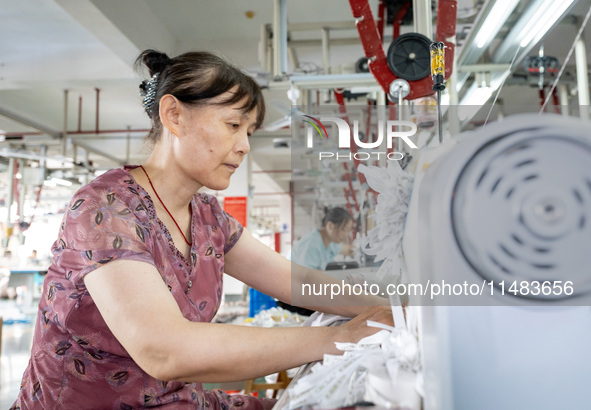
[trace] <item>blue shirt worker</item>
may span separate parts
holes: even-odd
[[[353,256],[353,249],[351,245],[344,243],[347,239],[353,227],[353,218],[348,211],[342,208],[336,207],[327,210],[323,219],[321,228],[313,230],[304,236],[294,244],[291,257],[292,261],[298,264],[314,269],[325,270],[327,265],[331,262],[340,254],[348,256]]]

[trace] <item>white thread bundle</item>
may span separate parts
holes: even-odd
[[[384,261],[377,274],[377,280],[382,281],[386,279],[396,281],[400,280],[400,273],[405,274],[405,266],[403,258],[402,241],[414,179],[413,175],[403,170],[398,164],[394,163],[384,168],[372,166],[359,165],[358,171],[364,174],[370,187],[378,193],[375,215],[376,226],[369,231],[363,243],[364,252],[368,255],[375,255],[375,262]]]

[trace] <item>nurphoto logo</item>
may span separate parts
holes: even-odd
[[[320,121],[313,117],[308,115],[303,115],[303,117],[311,119],[313,122],[308,121],[304,119],[303,121],[311,125],[317,130],[320,135],[326,139],[328,139],[328,134],[324,126]],[[322,132],[318,127],[318,124],[322,128]]]
[[[362,141],[359,134],[359,121],[353,120],[353,133],[348,122],[341,118],[325,116],[318,119],[308,115],[303,115],[312,121],[302,120],[313,127],[307,126],[306,143],[307,148],[313,148],[314,130],[318,132],[321,139],[329,139],[328,133],[324,125],[328,122],[332,122],[338,130],[338,150],[332,151],[319,151],[319,160],[327,159],[346,160],[356,159],[361,161],[373,159],[380,159],[383,155],[389,160],[401,160],[405,153],[393,151],[395,137],[399,139],[411,149],[417,149],[416,145],[410,138],[417,133],[417,125],[411,121],[393,120],[384,121],[379,119],[377,137],[374,141]],[[387,151],[377,151],[383,144],[385,140]],[[339,150],[351,150],[347,153],[339,152]],[[353,139],[354,147],[350,146]]]

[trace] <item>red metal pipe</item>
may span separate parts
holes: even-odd
[[[540,105],[542,107],[544,106],[545,98],[545,92],[543,88],[541,88],[537,91],[539,91],[539,95]],[[545,112],[545,107],[544,110]]]
[[[289,181],[289,185],[290,205],[291,209],[291,213],[290,240],[293,245],[294,237],[294,224],[295,218],[294,213],[295,203],[294,205],[295,200],[294,195],[294,185],[293,181]]]
[[[385,2],[384,0],[380,0],[378,8],[378,16],[377,25],[378,33],[381,39],[385,38],[384,37],[383,35],[384,33],[384,26]]]
[[[100,89],[96,88],[95,87],[96,93],[96,134],[99,134],[99,111],[100,93]]]
[[[456,35],[457,7],[457,0],[439,0],[437,14],[436,34],[435,41],[444,43],[446,48],[445,53],[445,71],[444,75],[445,79],[449,78],[453,70],[453,65],[455,50],[455,44],[450,41]]]
[[[17,221],[20,220],[20,211],[19,184],[20,180],[16,177],[19,171],[19,160],[15,160],[14,163],[14,170],[13,175],[10,177],[13,178],[13,197],[16,201],[17,207],[17,211],[16,213],[17,217]],[[10,211],[12,204],[8,204],[8,210],[10,216]]]
[[[562,111],[562,107],[560,107],[559,96],[558,98],[557,90],[555,87],[552,92],[553,103],[555,107],[555,113],[560,114]]]
[[[127,129],[115,129],[111,130],[101,130],[99,134],[129,133],[146,133],[150,131],[150,129],[137,129],[133,130]],[[39,132],[9,132],[4,134],[0,134],[6,137],[19,137],[30,136],[45,135],[45,133]],[[94,131],[73,131],[68,133],[68,135],[93,134],[97,133]]]
[[[291,173],[294,171],[290,170],[263,170],[259,171],[251,171],[251,173]]]
[[[353,210],[349,201],[349,191],[345,188],[343,188],[344,194],[346,201],[346,207],[348,211],[351,215],[353,214]]]
[[[68,135],[89,134],[97,133],[100,134],[124,133],[141,133],[148,132],[151,130],[149,129],[114,129],[112,130],[102,130],[99,132],[91,131],[69,132],[68,131]]]
[[[372,102],[369,98],[367,101],[367,112],[366,131],[365,139],[361,142],[366,142],[370,141],[371,127],[372,112],[373,104]],[[372,142],[374,142],[373,140],[372,138]]]
[[[410,1],[402,5],[397,14],[394,18],[393,23],[393,33],[392,40],[396,39],[400,34],[400,27],[402,20],[406,14],[409,8],[412,3]]]
[[[81,125],[82,109],[82,96],[79,96],[78,113],[78,130],[80,133],[81,129]]]
[[[351,173],[347,172],[346,172],[344,176],[344,177],[348,183],[348,190],[344,188],[346,195],[347,191],[348,191],[351,197],[354,207],[355,205],[355,209],[358,213],[359,209],[359,205],[356,196],[355,190],[352,184],[352,182]],[[343,166],[346,171],[348,171],[348,166],[346,162],[342,164],[344,165]],[[359,176],[363,176],[363,174],[356,174]],[[349,201],[346,202],[349,204]],[[349,213],[353,214],[352,212]]]
[[[350,124],[350,121],[347,112],[346,108],[342,89],[335,89],[334,92],[335,98],[339,106],[339,111],[342,115],[343,120]],[[352,132],[350,138],[351,146],[351,150],[353,154],[357,153],[357,146],[354,140]],[[355,158],[355,165],[358,166],[360,162]]]
[[[346,109],[345,103],[343,95],[342,90],[336,88],[334,91],[336,101],[339,105],[339,110],[342,115],[343,113],[343,120],[350,124]],[[349,183],[349,188],[350,186],[353,201],[355,205],[356,210],[359,211],[359,207],[356,196],[355,191],[352,186],[351,177],[351,173],[346,173],[345,176]],[[351,133],[351,148],[352,154],[357,153],[357,146],[353,138],[353,136]],[[357,173],[360,184],[367,184],[367,181],[363,173]],[[355,165],[355,169],[358,169],[358,167],[362,162],[353,156],[353,160]],[[343,163],[344,169],[348,171],[347,163]],[[370,188],[366,191],[366,195],[369,195],[369,191],[374,191]],[[392,152],[391,148],[389,151]]]
[[[287,195],[290,193],[284,192],[254,192],[254,196],[273,195]],[[299,192],[297,193],[302,194],[306,193],[308,192]]]

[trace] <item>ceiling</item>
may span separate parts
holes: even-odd
[[[51,168],[71,167],[73,161],[84,166],[74,169],[82,173],[88,172],[87,160],[92,161],[92,169],[108,169],[123,163],[138,163],[147,155],[142,140],[149,125],[137,92],[141,77],[133,71],[134,60],[143,49],[152,48],[174,55],[191,50],[209,50],[220,54],[258,78],[265,78],[266,67],[261,64],[261,31],[273,22],[274,0],[0,0],[0,134],[7,135],[7,140],[0,143],[0,150],[20,150],[39,155],[42,146],[46,146]],[[321,43],[322,26],[351,28],[331,29],[330,65],[332,73],[349,71],[363,52],[347,0],[286,0],[290,44],[297,56],[299,67],[294,67],[290,59],[288,73],[313,75],[322,72],[323,58]],[[291,157],[289,149],[278,147],[275,138],[289,136],[289,130],[284,129],[274,132],[259,130],[252,139],[254,185],[273,192],[287,191],[290,177],[279,171],[289,169]],[[549,32],[543,41],[545,54],[555,56],[562,63],[589,6],[589,0],[579,0],[568,13],[580,20],[569,18]],[[500,102],[535,106],[539,103],[538,91],[525,76],[521,61],[517,61],[516,76],[510,77],[500,95]],[[469,46],[470,31],[491,0],[458,0],[458,56]],[[285,86],[265,89],[268,107],[267,125],[286,115],[290,105]],[[497,37],[487,48],[490,60],[519,17],[534,0],[520,1]],[[573,56],[563,78],[570,79],[575,92]],[[591,29],[584,33],[588,54],[591,50]],[[64,145],[59,137],[66,128],[71,141]],[[373,12],[377,16],[378,0],[368,0]],[[305,30],[296,23],[319,23]],[[403,26],[402,32],[414,31],[412,26]],[[537,54],[540,46],[536,45],[529,54]],[[464,89],[473,81],[470,76]]]

